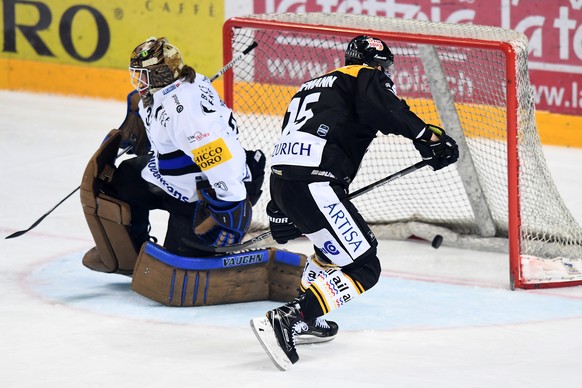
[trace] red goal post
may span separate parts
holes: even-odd
[[[440,23],[363,15],[311,13],[307,14],[285,13],[232,18],[226,21],[223,30],[223,52],[225,64],[255,40],[259,46],[224,75],[225,101],[234,110],[241,133],[240,138],[246,148],[261,148],[268,156],[280,132],[280,123],[292,95],[303,82],[343,65],[343,54],[348,41],[356,35],[365,34],[379,37],[387,43],[395,55],[395,73],[393,77],[400,97],[405,99],[416,113],[426,121],[443,127],[459,142],[460,152],[459,163],[438,172],[423,169],[353,201],[380,238],[407,238],[413,235],[431,240],[436,234],[444,235],[444,245],[475,249],[508,252],[510,261],[510,288],[534,288],[557,287],[582,284],[582,230],[564,204],[548,172],[535,123],[535,111],[527,67],[528,39],[519,32],[493,27]],[[409,140],[390,135],[378,137],[373,143],[351,188],[355,190],[417,161],[419,157]],[[255,210],[255,228],[265,228],[267,224],[263,209],[269,199],[266,181],[263,195]]]

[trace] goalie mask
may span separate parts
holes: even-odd
[[[348,44],[345,54],[345,65],[364,65],[372,67],[380,66],[385,73],[390,77],[390,73],[394,60],[394,56],[387,45],[382,40],[368,36],[361,35],[352,39]]]
[[[157,91],[178,79],[181,71],[184,66],[184,62],[180,52],[176,47],[169,43],[166,38],[158,38],[152,37],[147,40],[136,47],[131,54],[129,68],[132,86],[139,92],[145,106],[151,105],[153,101],[152,95]]]

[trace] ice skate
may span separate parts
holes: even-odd
[[[327,342],[334,339],[338,331],[338,326],[335,322],[323,319],[322,317],[319,317],[305,325],[297,325],[295,340],[296,345],[300,345]],[[298,329],[302,331],[297,331]]]
[[[266,318],[255,318],[251,320],[251,326],[254,332],[264,349],[278,368],[281,370],[285,370],[299,360],[295,345],[295,334],[307,329],[308,325],[300,318],[300,310],[298,304],[289,304],[267,312]]]

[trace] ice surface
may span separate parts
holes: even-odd
[[[81,266],[81,257],[93,244],[76,194],[60,206],[36,228],[18,239],[0,239],[0,387],[307,387],[529,387],[582,387],[582,287],[534,291],[510,291],[506,255],[456,249],[444,246],[435,251],[428,243],[408,241],[380,241],[383,274],[377,286],[344,308],[328,315],[340,324],[339,336],[330,343],[299,347],[300,361],[285,372],[277,371],[248,327],[250,318],[261,315],[277,303],[263,302],[196,308],[173,308],[161,306],[132,292],[129,277],[96,273]],[[0,91],[0,231],[3,237],[28,226],[78,187],[85,165],[108,131],[122,123],[126,109],[122,102]],[[581,149],[544,147],[548,162],[561,194],[578,221],[582,221],[582,200]],[[154,233],[163,237],[165,214],[153,213]],[[287,245],[286,249],[309,253],[309,245],[304,239]]]

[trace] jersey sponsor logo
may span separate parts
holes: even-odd
[[[272,154],[272,158],[271,162],[273,166],[282,165],[288,165],[312,167],[316,167],[320,165],[323,153],[327,140],[310,133],[300,131],[295,128],[282,136],[278,143],[275,146]]]
[[[310,90],[317,87],[318,88],[327,88],[332,87],[337,78],[337,76],[329,75],[330,76],[326,76],[314,79],[303,83],[299,89],[299,91],[308,90]]]
[[[329,269],[325,271],[325,275],[321,274],[320,277],[327,279],[326,284],[327,283],[326,287],[330,294],[330,295],[334,296],[340,293],[340,292],[344,292],[349,290],[349,286],[346,281],[345,281],[339,276],[334,276],[338,271],[334,269]]]
[[[339,250],[338,249],[332,242],[333,241],[326,241],[321,249],[322,252],[327,255],[337,255],[339,254]]]
[[[284,142],[276,144],[273,152],[271,156],[286,155],[311,156],[311,150],[312,144],[306,144],[302,142]]]
[[[176,83],[171,85],[166,88],[162,90],[163,95],[165,95],[171,92],[180,86],[180,83],[178,82]]]
[[[165,190],[167,192],[174,197],[179,200],[183,202],[188,202],[189,198],[185,196],[179,191],[169,183],[165,180],[161,173],[158,171],[155,159],[153,157],[148,163],[147,167],[152,175]]]
[[[195,163],[199,166],[202,171],[206,171],[232,159],[232,155],[222,138],[220,138],[210,143],[198,148],[192,150],[192,155],[193,153]]]
[[[315,272],[314,270],[308,270],[306,276],[307,278],[307,282],[310,284],[315,281],[317,277],[319,272]]]
[[[329,205],[323,207],[328,211],[327,216],[330,223],[335,226],[336,232],[350,250],[354,253],[360,254],[366,251],[370,246],[369,244],[362,234],[352,218],[342,204],[337,203]]]
[[[210,134],[209,133],[195,132],[194,135],[191,135],[187,137],[190,143],[203,140],[205,138],[210,136]]]
[[[354,290],[348,283],[344,275],[336,270],[332,269],[328,269],[323,273],[318,276],[323,280],[326,294],[328,298],[328,302],[332,308],[338,308],[344,305],[353,299],[357,294],[357,292],[352,295]]]
[[[182,112],[184,108],[180,101],[179,100],[176,94],[173,94],[172,97],[176,105],[176,109],[177,113],[181,113]]]
[[[335,264],[339,266],[344,266],[350,264],[354,261],[353,257],[350,254],[344,247],[340,241],[331,233],[331,231],[326,228],[323,228],[313,233],[307,233],[306,235],[313,244],[315,246],[319,249],[324,256]],[[334,244],[332,245],[337,249],[338,253],[333,255],[327,255],[323,253],[324,245],[330,241]]]

